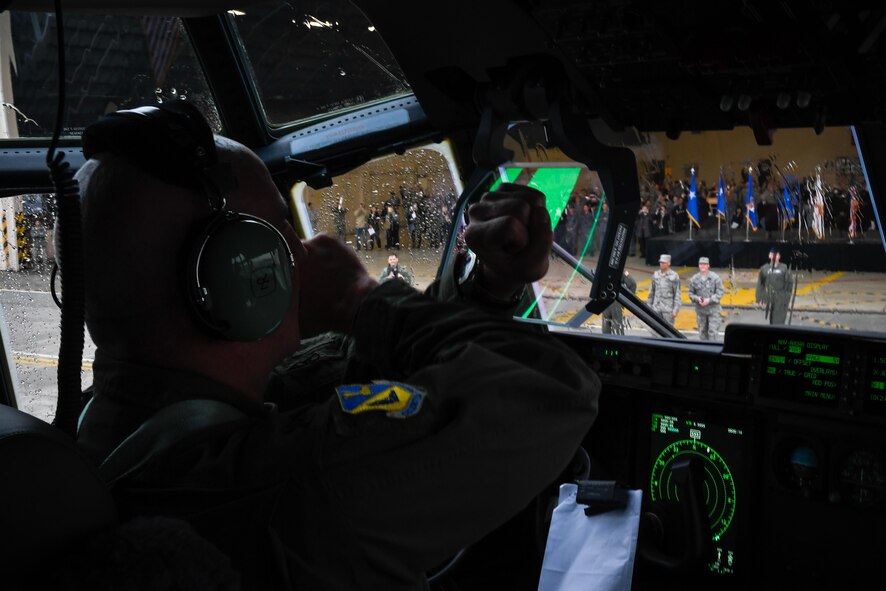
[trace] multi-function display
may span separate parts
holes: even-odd
[[[764,345],[760,383],[760,395],[766,397],[825,406],[837,406],[840,396],[842,361],[843,351],[842,346],[823,340],[794,337],[786,337],[776,339]]]

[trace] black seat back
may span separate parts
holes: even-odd
[[[73,440],[56,428],[32,416],[11,407],[0,405],[0,533],[0,572],[14,580],[52,567],[54,558],[86,538],[116,528],[118,519],[114,501],[96,466],[77,448]]]

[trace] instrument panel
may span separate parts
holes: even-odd
[[[584,445],[591,455],[592,478],[619,480],[644,492],[645,516],[659,512],[652,535],[641,526],[640,556],[635,571],[635,588],[680,586],[688,568],[715,588],[744,588],[753,584],[843,585],[876,573],[884,545],[877,538],[886,525],[886,340],[875,334],[841,333],[813,328],[760,325],[729,325],[723,344],[669,340],[559,334],[597,371],[604,385],[597,419]],[[709,526],[710,545],[703,559],[687,566],[686,547],[689,535],[681,530],[679,504],[688,491],[679,482],[678,470],[693,458],[700,471],[701,510]],[[652,560],[642,560],[644,543],[661,546]]]

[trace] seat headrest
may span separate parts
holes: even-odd
[[[47,569],[47,558],[93,535],[114,528],[118,519],[113,498],[93,463],[77,448],[75,442],[55,427],[16,409],[0,405],[0,516],[0,573],[21,572],[38,564]]]

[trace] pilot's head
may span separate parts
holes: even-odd
[[[671,264],[671,255],[666,254],[662,254],[659,259],[659,263],[661,271],[667,271]]]
[[[296,266],[287,277],[292,289],[286,294],[279,323],[270,333],[257,340],[231,342],[204,329],[189,299],[187,261],[214,211],[205,192],[164,181],[136,164],[117,147],[97,150],[77,173],[83,201],[86,309],[87,326],[99,350],[112,353],[118,359],[200,372],[209,375],[210,366],[226,366],[248,357],[255,374],[264,372],[264,379],[284,355],[296,349],[300,341],[298,310],[299,299],[297,262],[306,253],[290,222],[288,207],[273,182],[266,166],[252,151],[237,142],[217,136],[213,138],[219,163],[229,164],[237,185],[225,192],[225,209],[263,219],[278,231],[296,258]],[[228,384],[244,391],[244,384]]]

